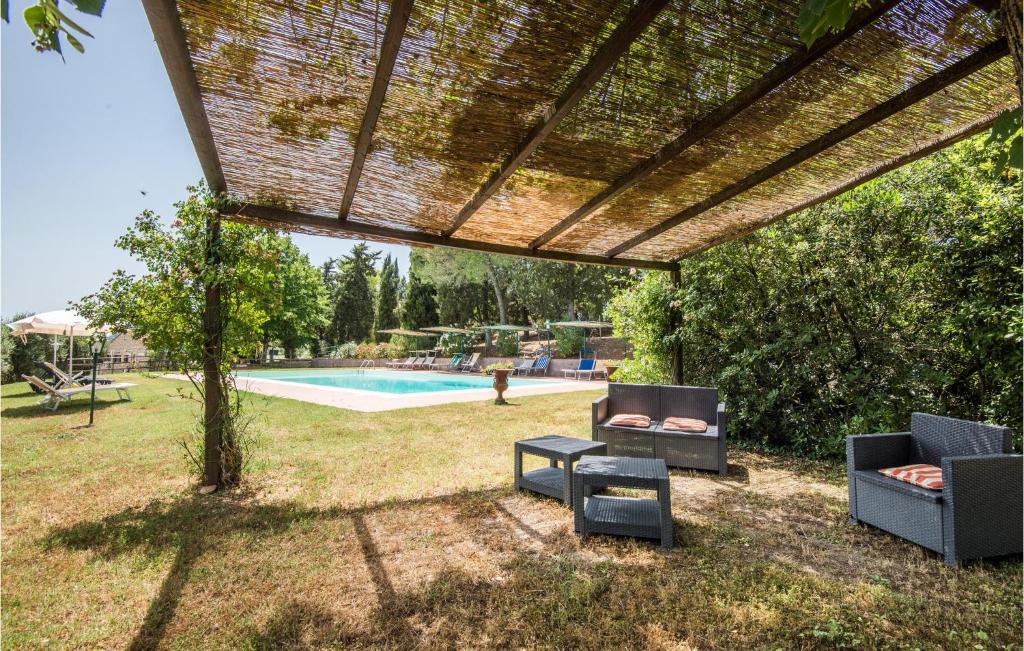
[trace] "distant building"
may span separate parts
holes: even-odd
[[[130,363],[139,358],[148,358],[150,354],[145,344],[144,340],[135,338],[130,331],[129,333],[114,335],[108,342],[106,355],[109,361],[115,363]]]

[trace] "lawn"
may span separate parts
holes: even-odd
[[[86,399],[51,414],[38,409],[25,384],[5,385],[2,392],[3,647],[212,648],[346,647],[426,648],[531,647],[572,648],[1020,648],[1022,627],[1021,564],[1005,561],[947,569],[938,556],[879,532],[847,525],[843,468],[731,450],[729,477],[672,472],[676,549],[667,553],[648,542],[602,537],[580,540],[573,534],[571,512],[552,499],[512,493],[512,441],[544,432],[589,437],[589,404],[598,392],[518,398],[509,406],[473,403],[365,414],[280,399],[255,398],[252,407],[265,440],[246,484],[236,491],[200,498],[188,480],[179,442],[192,427],[194,404],[177,397],[178,381],[133,376],[140,385],[131,404],[105,399],[90,430]]]

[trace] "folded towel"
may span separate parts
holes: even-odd
[[[679,417],[671,417],[664,420],[663,425],[663,429],[673,431],[701,433],[706,432],[708,426],[706,422],[698,419]]]
[[[608,424],[614,426],[632,427],[641,428],[649,428],[652,420],[647,416],[631,414],[620,414],[611,418]]]

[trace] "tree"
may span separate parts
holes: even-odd
[[[320,270],[311,264],[307,255],[301,253],[289,237],[281,237],[279,263],[275,274],[278,302],[264,328],[264,350],[269,341],[276,340],[283,346],[287,357],[294,357],[297,348],[316,341],[321,331],[329,322],[330,305],[326,288]]]
[[[436,288],[446,286],[471,285],[477,283],[487,283],[493,292],[498,313],[498,322],[505,325],[508,321],[508,308],[507,289],[511,270],[515,263],[513,258],[448,248],[435,248],[422,254],[420,271],[421,275]]]
[[[369,247],[364,241],[353,246],[349,254],[341,257],[333,299],[334,307],[330,330],[330,337],[333,343],[341,343],[349,341],[363,341],[370,337],[374,319],[374,301],[369,279],[374,272],[374,265],[381,252],[370,252]]]
[[[433,326],[438,324],[437,306],[435,300],[435,291],[432,285],[421,276],[424,259],[426,252],[414,249],[410,254],[410,267],[408,279],[400,306],[400,321],[402,327],[414,329]]]
[[[77,308],[82,315],[97,325],[109,325],[114,332],[124,333],[131,329],[134,336],[145,338],[150,349],[166,351],[170,363],[190,378],[204,403],[202,441],[184,444],[187,454],[201,471],[207,485],[228,485],[240,480],[251,442],[241,417],[241,406],[229,373],[232,358],[254,354],[263,340],[263,327],[279,303],[275,274],[282,256],[282,238],[265,229],[220,221],[219,214],[226,202],[202,186],[189,189],[189,197],[176,205],[176,220],[168,229],[152,211],[144,211],[116,245],[146,265],[147,273],[135,277],[119,269],[99,291],[82,299]],[[196,374],[202,369],[202,382]]]
[[[378,331],[394,328],[398,325],[398,303],[400,288],[400,280],[397,260],[393,259],[390,254],[385,257],[379,277],[374,314],[373,337],[375,341],[379,341]]]
[[[83,36],[92,38],[92,34],[61,11],[58,6],[59,0],[41,0],[25,9],[23,15],[25,21],[35,38],[31,45],[39,52],[55,51],[63,58],[61,35],[62,31],[71,46],[80,53],[84,53],[84,46],[71,30]],[[105,0],[67,0],[80,12],[93,16],[100,17],[104,8]],[[9,0],[0,0],[0,16],[6,22],[10,23]]]
[[[1022,370],[1020,176],[1014,171],[993,175],[1000,149],[975,138],[896,171],[744,239],[719,246],[681,263],[682,288],[676,293],[662,274],[646,274],[643,282],[614,299],[612,313],[618,331],[634,339],[637,364],[654,366],[653,380],[665,376],[671,342],[681,348],[686,383],[718,387],[729,404],[730,437],[811,455],[842,456],[846,434],[904,430],[913,410],[1005,424],[1013,429],[1020,447]],[[683,318],[676,329],[664,318],[678,304]]]

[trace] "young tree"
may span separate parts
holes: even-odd
[[[436,248],[424,252],[422,257],[421,276],[435,286],[480,283],[486,282],[492,289],[497,307],[499,323],[504,324],[508,323],[508,291],[509,277],[515,264],[515,259],[509,257],[447,248]]]
[[[374,301],[369,279],[374,273],[374,264],[380,256],[380,252],[370,252],[369,247],[364,241],[354,246],[348,255],[342,256],[334,298],[334,311],[331,323],[331,339],[335,342],[362,341],[370,338],[374,317]]]
[[[330,305],[326,288],[320,270],[311,264],[307,255],[303,254],[288,237],[281,237],[279,265],[276,272],[279,301],[264,328],[264,351],[271,340],[278,340],[284,348],[286,357],[294,357],[297,348],[315,341],[324,327],[330,322]]]
[[[171,364],[189,377],[204,403],[202,451],[185,443],[186,451],[202,469],[205,485],[226,485],[239,481],[247,452],[247,440],[239,428],[240,404],[229,374],[231,359],[252,354],[262,342],[263,328],[277,305],[279,289],[275,276],[282,254],[282,239],[269,230],[232,223],[221,224],[219,216],[224,200],[202,187],[189,189],[189,197],[176,205],[176,220],[168,229],[152,211],[144,211],[116,245],[146,265],[147,273],[136,277],[119,269],[97,293],[83,298],[77,307],[82,316],[99,325],[109,325],[114,332],[133,331],[134,336],[144,338],[151,349],[165,351]]]
[[[373,337],[376,342],[380,340],[377,333],[381,330],[393,328],[398,325],[398,305],[400,286],[400,281],[397,261],[388,254],[384,260],[378,282],[373,329]]]

